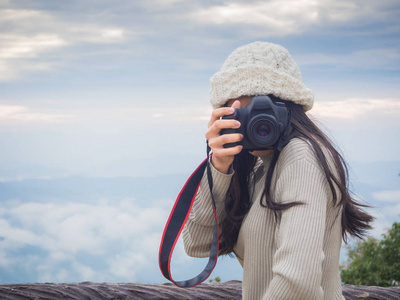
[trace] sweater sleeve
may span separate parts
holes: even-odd
[[[198,257],[209,257],[211,245],[213,235],[214,217],[211,195],[208,183],[207,172],[205,171],[198,191],[186,224],[182,232],[185,251],[189,256]],[[228,174],[221,173],[210,164],[213,183],[213,193],[216,206],[217,217],[220,225],[225,216],[224,207],[225,198],[233,175],[233,171]]]
[[[274,195],[279,202],[286,202],[299,201],[303,203],[282,211],[280,220],[276,234],[276,242],[277,250],[273,258],[273,277],[263,299],[298,299],[324,299],[324,293],[321,285],[322,277],[322,267],[324,259],[323,247],[325,227],[327,200],[328,202],[327,183],[323,171],[314,160],[306,157],[295,161],[283,169],[277,181]]]

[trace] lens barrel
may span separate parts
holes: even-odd
[[[255,146],[260,147],[269,147],[273,146],[276,142],[278,138],[279,128],[278,124],[273,116],[265,114],[260,114],[255,116],[248,122],[247,129],[247,137]]]

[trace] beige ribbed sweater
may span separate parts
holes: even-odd
[[[322,169],[318,163],[311,147],[307,142],[294,138],[282,151],[273,176],[272,194],[275,201],[282,202],[301,201],[305,205],[297,205],[282,212],[280,220],[276,222],[272,211],[261,206],[259,201],[263,191],[266,173],[273,155],[260,158],[257,162],[252,180],[256,181],[252,199],[252,205],[242,224],[234,251],[243,269],[242,299],[297,299],[343,299],[339,267],[339,255],[342,241],[340,209],[333,205],[331,192]],[[191,212],[183,232],[183,238],[186,252],[192,257],[209,257],[212,236],[213,216],[206,172],[203,178]],[[212,168],[214,186],[213,190],[216,203],[219,222],[224,219],[224,200],[233,174],[223,174]]]

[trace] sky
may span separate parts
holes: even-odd
[[[211,110],[209,103],[209,78],[217,72],[228,55],[237,47],[258,40],[276,43],[287,48],[300,67],[305,85],[315,92],[315,106],[309,113],[338,146],[349,164],[355,186],[369,185],[370,200],[377,208],[373,212],[377,217],[375,236],[379,236],[392,222],[399,219],[400,126],[400,3],[395,0],[348,0],[194,1],[190,0],[114,1],[97,0],[45,1],[0,0],[0,182],[9,185],[38,184],[71,178],[151,178],[157,176],[188,175],[205,157],[205,133]],[[149,200],[136,196],[134,192],[114,199],[103,197],[85,201],[82,197],[66,198],[61,195],[49,197],[6,198],[0,205],[0,270],[16,270],[13,276],[9,271],[0,282],[16,281],[25,264],[28,281],[161,281],[161,277],[146,278],[131,269],[145,269],[154,262],[145,256],[146,252],[157,253],[161,233],[174,200],[172,195]],[[181,187],[183,182],[173,182],[173,191]],[[99,261],[105,257],[103,264],[91,263],[94,256]],[[144,228],[139,234],[134,227]]]

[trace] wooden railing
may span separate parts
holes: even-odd
[[[228,281],[220,283],[206,283],[190,289],[184,289],[178,288],[169,283],[159,284],[123,283],[96,283],[90,282],[59,284],[49,283],[11,284],[0,284],[0,299],[10,300],[31,299],[39,300],[66,299],[117,299],[144,300],[177,299],[181,300],[188,299],[204,300],[227,299],[232,300],[241,299],[241,281]],[[345,285],[343,288],[343,295],[348,300],[366,300],[370,299],[379,300],[391,300],[400,299],[400,287],[393,287],[357,286]]]

